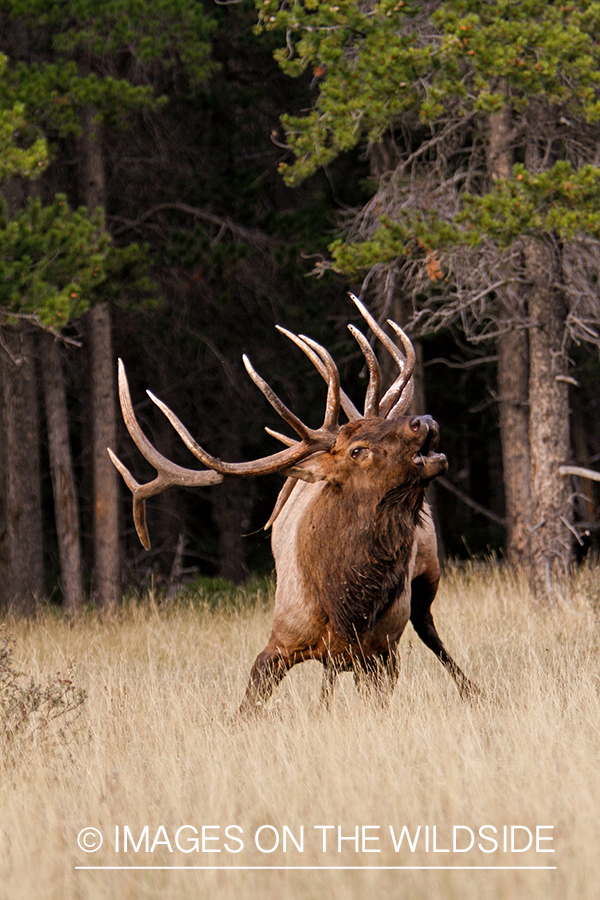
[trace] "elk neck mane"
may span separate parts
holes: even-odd
[[[298,532],[299,563],[303,580],[336,633],[353,645],[380,620],[404,588],[416,530],[420,521],[425,492],[424,484],[416,477],[389,490],[377,501],[367,494],[343,491],[330,484],[325,485],[315,503],[306,510]]]

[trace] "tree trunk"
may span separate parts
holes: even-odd
[[[575,465],[591,470],[592,466],[590,447],[592,443],[585,404],[579,391],[570,391],[571,419],[571,439]],[[589,527],[596,517],[597,499],[597,489],[594,482],[589,478],[576,479],[574,486],[576,492],[574,499],[576,506],[579,523],[587,523],[585,527]]]
[[[79,517],[79,508],[74,475],[69,435],[65,384],[59,348],[54,336],[42,332],[40,340],[41,357],[52,483],[61,575],[61,582],[65,608],[69,616],[75,615],[79,610],[83,594]]]
[[[39,448],[39,414],[35,368],[33,332],[25,325],[2,328],[3,346],[0,350],[0,413],[2,438],[0,445],[0,608],[4,610],[11,607],[24,615],[32,614],[44,594],[43,537]]]
[[[540,599],[553,599],[560,589],[560,580],[568,571],[573,559],[571,524],[572,513],[568,480],[560,476],[559,467],[569,461],[570,451],[568,385],[565,379],[568,360],[563,343],[566,312],[564,297],[550,286],[551,273],[556,269],[550,248],[532,239],[527,249],[527,266],[532,285],[529,297],[530,333],[530,379],[529,383],[532,520],[531,538],[532,544],[533,584]]]
[[[79,193],[82,203],[87,207],[90,214],[99,207],[105,208],[105,182],[104,161],[102,143],[102,123],[98,118],[97,110],[93,107],[88,107],[81,113],[81,134],[78,139],[79,163],[78,169],[79,179]]]
[[[531,466],[529,437],[529,352],[527,331],[518,329],[514,326],[497,339],[499,412],[503,468],[503,480],[506,518],[508,531],[506,548],[508,557],[513,562],[527,564],[531,558],[530,529],[531,525],[530,492]]]
[[[110,313],[107,304],[100,304],[90,310],[88,317],[91,357],[91,409],[93,420],[93,475],[94,497],[93,515],[94,519],[94,570],[93,587],[100,607],[105,610],[115,607],[120,598],[121,589],[118,518],[118,488],[117,473],[108,456],[107,447],[115,448],[117,444],[115,397],[116,393],[112,347]]]
[[[506,292],[502,299],[501,322],[503,329],[497,340],[499,413],[503,468],[503,479],[507,533],[506,549],[508,558],[517,563],[528,563],[530,558],[530,478],[529,417],[529,351],[527,329],[518,327],[520,315],[518,299]],[[488,170],[492,184],[497,178],[511,178],[515,156],[511,144],[511,108],[507,105],[489,118],[489,138],[487,152]],[[507,271],[507,280],[511,273]]]
[[[107,454],[107,446],[116,447],[115,383],[112,349],[110,313],[106,303],[93,308],[88,315],[88,328],[91,356],[91,413],[93,417],[93,473],[94,495],[93,503],[94,533],[94,589],[100,608],[107,609],[114,607],[120,598],[121,587],[118,518],[118,485],[117,474]],[[81,115],[82,132],[79,141],[79,181],[80,197],[90,214],[105,204],[105,176],[102,140],[102,124],[94,107],[87,107]]]

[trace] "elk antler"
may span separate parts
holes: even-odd
[[[160,454],[145,436],[134,413],[124,366],[120,359],[118,366],[120,403],[125,424],[132,438],[142,454],[158,473],[154,480],[144,485],[138,483],[127,468],[109,447],[107,452],[133,495],[133,511],[136,530],[143,546],[149,550],[150,545],[145,516],[145,500],[173,486],[202,486],[219,483],[227,477],[250,477],[285,470],[314,453],[333,447],[339,427],[338,423],[340,404],[339,374],[332,358],[324,361],[328,371],[328,396],[323,426],[317,430],[309,428],[289,410],[253,368],[248,358],[244,356],[244,363],[250,376],[284,420],[294,429],[301,439],[285,450],[250,462],[228,463],[210,455],[198,444],[172,410],[150,392],[149,397],[167,417],[187,447],[207,469],[203,470],[188,469],[177,465]]]
[[[363,303],[353,294],[349,292],[349,295],[375,334],[391,355],[398,366],[400,373],[380,402],[378,415],[383,418],[394,418],[406,411],[410,404],[414,390],[414,384],[412,379],[415,361],[415,352],[411,341],[399,325],[391,319],[386,320],[400,338],[406,354],[406,360],[402,357],[396,345],[383,330]]]
[[[133,494],[133,514],[136,530],[144,549],[150,549],[150,542],[147,530],[145,512],[145,500],[160,493],[170,487],[178,485],[201,486],[223,482],[223,475],[215,471],[197,471],[181,467],[162,456],[148,440],[140,428],[134,413],[124,366],[119,358],[118,367],[119,395],[123,417],[127,428],[134,441],[144,456],[156,470],[158,474],[154,480],[144,485],[140,485],[111,449],[107,448],[110,458]]]
[[[379,415],[380,407],[381,377],[381,371],[375,354],[368,340],[354,325],[350,324],[348,328],[358,343],[365,357],[369,371],[369,384],[365,395],[364,418],[371,418]]]

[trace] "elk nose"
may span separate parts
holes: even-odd
[[[439,427],[436,421],[429,415],[423,415],[412,417],[409,422],[409,426],[413,432],[417,433],[432,434],[432,440],[437,441],[439,434]]]
[[[422,416],[415,416],[410,419],[410,428],[416,433],[423,430],[424,427],[427,432],[431,428],[432,424],[435,424],[431,416],[427,415]]]

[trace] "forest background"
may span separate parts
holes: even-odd
[[[140,548],[131,519],[130,496],[105,453],[110,445],[141,480],[153,476],[125,432],[116,409],[116,357],[125,360],[137,415],[165,456],[189,466],[186,450],[144,393],[146,387],[165,400],[211,454],[230,460],[252,459],[278,449],[262,428],[277,421],[242,369],[242,351],[305,422],[320,419],[325,386],[300,353],[290,353],[274,324],[310,335],[331,349],[347,392],[359,400],[366,387],[360,352],[345,329],[354,314],[345,291],[360,293],[383,321],[390,316],[408,328],[419,355],[414,408],[437,418],[451,470],[432,493],[443,554],[453,557],[498,553],[529,567],[538,594],[548,596],[575,560],[598,548],[598,502],[594,481],[563,470],[568,465],[593,469],[600,458],[600,295],[600,6],[592,3],[485,2],[478,0],[424,3],[284,2],[197,3],[193,0],[77,0],[0,0],[0,171],[2,202],[0,221],[0,607],[30,612],[44,595],[74,611],[88,595],[104,606],[117,603],[125,586],[152,583],[173,591],[185,577],[217,576],[236,581],[272,569],[266,522],[282,479],[230,482],[197,491],[168,491],[148,504],[152,551]]]

